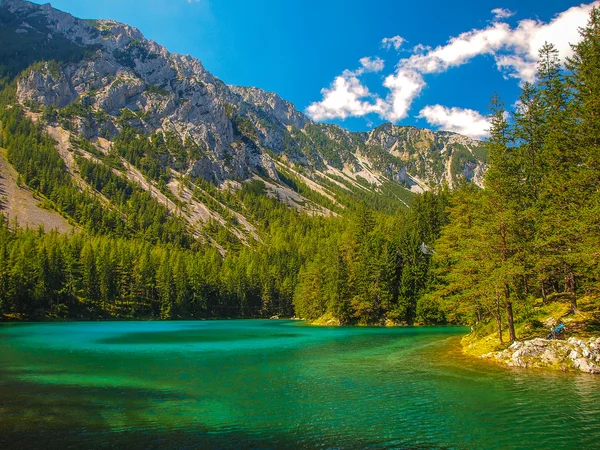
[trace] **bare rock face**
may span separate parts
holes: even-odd
[[[434,131],[412,127],[403,127],[385,124],[368,133],[366,137],[366,144],[370,146],[377,146],[395,156],[405,163],[409,177],[401,173],[401,179],[413,183],[415,179],[427,180],[430,186],[438,186],[445,182],[452,188],[460,176],[483,187],[483,175],[487,166],[476,153],[482,151],[483,143],[462,135],[445,131]]]
[[[145,88],[143,81],[136,78],[116,78],[118,79],[97,95],[95,100],[98,107],[112,115],[118,114],[121,110],[129,105],[136,107],[135,97],[141,94]]]
[[[20,101],[24,103],[32,102],[41,104],[45,106],[53,105],[59,107],[63,107],[75,100],[77,96],[63,72],[51,73],[47,63],[40,71],[32,71],[18,81],[17,88],[17,96]]]
[[[220,165],[212,161],[207,157],[202,157],[194,162],[189,172],[192,177],[198,178],[202,178],[211,182],[218,183],[225,179],[225,175],[222,170]]]
[[[367,133],[351,133],[335,125],[316,124],[280,96],[256,88],[228,86],[205,70],[201,62],[190,56],[173,54],[155,42],[146,39],[138,29],[112,20],[84,21],[46,5],[39,5],[20,0],[1,0],[0,6],[18,17],[19,28],[15,30],[15,40],[28,33],[44,34],[49,42],[61,37],[86,52],[78,61],[33,66],[18,82],[17,99],[23,104],[34,103],[61,108],[74,103],[84,105],[88,114],[75,121],[82,137],[91,138],[96,136],[113,137],[127,124],[146,134],[157,132],[174,132],[183,142],[190,139],[208,153],[189,164],[185,171],[188,175],[218,182],[230,179],[248,179],[258,172],[278,181],[277,170],[269,154],[281,155],[284,160],[315,170],[326,170],[331,166],[359,174],[374,173],[389,181],[426,189],[446,182],[451,186],[461,176],[480,185],[485,165],[479,156],[483,143],[455,134],[386,124]]]
[[[268,92],[252,87],[239,87],[233,86],[231,89],[233,93],[237,94],[246,102],[256,106],[261,109],[266,110],[274,117],[286,126],[292,126],[301,129],[311,122],[305,115],[297,111],[291,103],[284,100],[276,94]]]

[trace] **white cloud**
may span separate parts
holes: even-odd
[[[316,120],[323,120],[339,118],[344,119],[348,117],[361,117],[371,113],[376,113],[383,117],[387,107],[383,100],[369,91],[358,78],[368,72],[379,72],[384,69],[384,61],[378,57],[364,57],[359,60],[361,67],[353,71],[346,70],[336,78],[330,87],[321,90],[323,97],[322,101],[312,103],[306,110],[307,115]]]
[[[425,85],[423,78],[418,72],[401,68],[394,74],[390,75],[385,79],[384,84],[391,92],[387,98],[387,106],[384,117],[392,122],[396,122],[406,117],[413,101],[420,93]]]
[[[475,139],[479,139],[487,136],[490,125],[488,120],[478,112],[470,109],[452,108],[448,108],[438,104],[424,107],[420,112],[418,117],[426,119],[429,124],[444,130],[451,131],[465,135]]]
[[[417,44],[412,48],[412,52],[415,53],[421,54],[431,51],[432,47],[421,44]]]
[[[404,60],[400,61],[400,65],[416,70],[422,73],[434,73],[443,72],[447,70],[451,67],[459,66],[466,63],[475,56],[492,52],[496,49],[501,47],[510,34],[510,28],[507,24],[501,23],[495,23],[491,26],[482,30],[475,30],[463,33],[457,37],[451,38],[446,45],[440,46],[421,54],[416,54]]]
[[[516,78],[522,81],[527,81],[532,82],[535,80],[537,69],[537,62],[532,60],[528,60],[518,55],[496,55],[495,58],[496,65],[498,69],[505,73],[505,78]]]
[[[322,101],[313,103],[308,107],[306,111],[308,115],[315,120],[324,120],[338,118],[344,119],[348,117],[361,117],[371,113],[375,113],[383,115],[386,107],[385,103],[379,98],[373,95],[369,91],[352,72],[346,71],[343,75],[336,77],[330,88],[326,88],[322,89],[323,98]]]
[[[496,57],[497,66],[508,70],[508,75],[523,81],[534,81],[535,66],[537,62],[539,49],[547,42],[554,44],[559,52],[559,56],[563,59],[573,55],[570,43],[576,43],[580,41],[579,29],[587,24],[592,7],[600,4],[597,0],[596,2],[586,5],[575,6],[561,13],[548,23],[528,19],[520,21],[517,28],[513,30],[506,45],[511,51],[510,58]],[[498,64],[499,60],[505,64]],[[506,63],[510,60],[511,64]]]
[[[516,27],[512,28],[507,23],[496,21],[485,28],[468,31],[450,39],[447,44],[439,46],[433,49],[419,48],[422,52],[400,61],[400,65],[424,73],[439,73],[467,63],[477,55],[492,55],[498,68],[511,77],[524,81],[534,81],[539,48],[546,42],[553,43],[559,51],[559,55],[563,58],[572,55],[570,43],[578,42],[580,38],[578,28],[586,25],[592,7],[600,1],[587,5],[575,6],[559,14],[548,23],[528,19],[520,21]]]
[[[359,61],[366,72],[381,72],[384,68],[384,60],[378,57],[373,58],[371,57],[362,57]]]
[[[390,37],[382,39],[381,44],[383,48],[389,49],[393,47],[395,50],[399,50],[406,41],[403,37],[402,37],[398,35],[396,36]]]
[[[521,82],[534,81],[539,49],[545,42],[554,43],[561,58],[573,55],[569,44],[579,42],[578,28],[586,25],[592,6],[600,5],[600,1],[575,6],[558,14],[549,22],[528,19],[522,20],[514,27],[500,20],[512,16],[512,11],[500,8],[493,10],[496,19],[484,28],[468,31],[451,38],[446,44],[432,48],[418,44],[413,49],[413,54],[399,61],[394,72],[384,78],[383,86],[390,91],[384,99],[370,92],[358,78],[367,72],[378,72],[384,69],[383,61],[378,58],[368,57],[360,59],[361,66],[354,71],[347,70],[335,79],[331,86],[322,90],[322,101],[311,104],[307,110],[308,115],[317,120],[363,116],[374,112],[387,120],[398,122],[407,116],[413,101],[422,91],[426,85],[424,75],[445,72],[451,68],[463,65],[480,55],[487,55],[492,57],[498,70],[508,78],[515,78]],[[445,127],[474,136],[484,136],[485,119],[475,111],[434,105],[421,110],[420,116],[426,118],[432,125]],[[399,49],[405,41],[401,36],[382,39],[382,47]]]
[[[504,8],[496,8],[490,11],[494,15],[494,19],[499,20],[500,20],[512,17],[515,13],[512,11],[508,9]]]

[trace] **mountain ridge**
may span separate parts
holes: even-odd
[[[122,173],[156,196],[166,195],[188,205],[188,216],[213,218],[222,223],[221,215],[203,202],[192,203],[185,190],[193,191],[200,179],[225,188],[239,188],[239,183],[258,178],[264,181],[270,194],[301,210],[322,214],[334,214],[365,193],[387,197],[400,206],[408,206],[413,194],[447,184],[451,188],[462,178],[481,185],[486,162],[486,154],[483,143],[455,133],[384,124],[366,132],[351,132],[339,126],[314,122],[277,94],[253,87],[229,86],[208,72],[199,60],[188,55],[175,54],[144,36],[137,28],[108,19],[82,20],[46,5],[39,5],[20,0],[1,0],[3,33],[12,36],[14,43],[29,42],[41,53],[59,42],[68,41],[80,55],[65,61],[35,57],[16,80],[16,99],[28,110],[31,117],[69,135],[65,145],[87,158],[109,155],[126,131],[157,146],[157,151],[129,157],[121,150],[120,159],[143,172],[137,177],[126,171]],[[95,147],[91,151],[73,143],[78,140],[89,141]],[[148,178],[148,187],[139,181],[140,176]],[[202,214],[189,213],[193,209],[209,211]],[[244,233],[252,234],[247,226]]]

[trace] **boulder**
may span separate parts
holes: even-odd
[[[580,371],[592,374],[600,374],[600,367],[590,362],[588,359],[584,358],[579,358],[574,361],[574,367],[580,370]]]

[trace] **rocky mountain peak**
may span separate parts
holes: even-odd
[[[266,110],[284,124],[299,128],[303,128],[308,124],[312,122],[308,117],[296,110],[295,106],[291,103],[281,98],[278,94],[266,91],[253,87],[230,86],[231,90],[242,97],[244,101],[255,105]]]
[[[27,1],[21,0],[0,0],[0,7],[6,8],[12,12],[27,10],[34,8],[51,8],[51,4],[37,5]]]
[[[193,143],[198,150],[183,162],[176,162],[177,156],[166,154],[160,158],[165,168],[175,165],[185,174],[218,183],[231,179],[244,180],[259,174],[280,182],[274,161],[302,166],[310,178],[316,171],[345,170],[351,178],[359,176],[383,182],[411,181],[425,188],[437,185],[445,180],[463,176],[472,179],[485,168],[481,156],[472,149],[481,147],[481,143],[456,134],[385,124],[367,133],[352,133],[338,126],[315,123],[278,95],[253,87],[228,86],[207,71],[199,60],[190,56],[173,54],[155,42],[147,39],[134,27],[111,20],[82,20],[46,5],[37,5],[21,0],[2,0],[0,6],[13,14],[11,39],[18,45],[20,37],[30,32],[39,38],[39,46],[49,50],[43,60],[57,63],[33,66],[17,82],[17,98],[24,105],[38,104],[48,107],[69,108],[69,122],[76,133],[89,140],[101,138],[112,141],[128,126],[147,136],[157,132],[177,136],[181,143]],[[74,51],[60,52],[59,38],[69,43]]]

